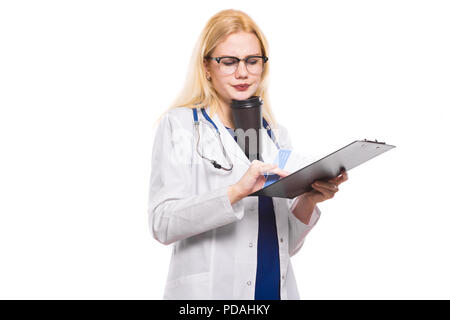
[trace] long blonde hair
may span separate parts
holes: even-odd
[[[263,56],[269,56],[268,47],[268,43],[263,33],[253,20],[245,13],[241,11],[232,9],[228,9],[219,12],[210,18],[199,37],[195,46],[192,54],[188,72],[183,89],[170,106],[163,114],[171,109],[182,107],[194,108],[211,106],[209,111],[211,117],[218,112],[220,99],[211,82],[206,79],[204,64],[204,58],[210,55],[218,45],[222,41],[229,35],[238,32],[245,32],[254,33],[259,40]],[[268,94],[269,59],[265,65],[259,86],[254,95],[260,96],[263,101],[263,116],[268,121],[270,126],[275,129],[278,127],[271,109]]]

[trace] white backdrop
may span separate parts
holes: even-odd
[[[349,180],[341,186],[335,198],[319,204],[323,214],[293,262],[302,299],[450,299],[450,232],[448,153],[450,92],[450,6],[448,1],[207,1],[1,1],[0,11],[0,299],[161,299],[172,249],[151,238],[147,222],[147,204],[151,154],[156,120],[181,89],[195,41],[210,16],[223,9],[233,8],[245,11],[258,23],[269,40],[271,71],[271,99],[277,119],[288,128],[297,151],[317,158],[356,139],[375,139],[396,145],[395,149],[349,172]]]

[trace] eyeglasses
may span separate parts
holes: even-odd
[[[255,75],[258,75],[262,73],[264,66],[268,59],[268,57],[264,56],[249,56],[245,58],[241,59],[231,56],[226,56],[222,57],[207,57],[205,58],[215,60],[219,64],[219,68],[221,72],[228,75],[234,73],[237,69],[240,61],[244,61],[248,72]]]

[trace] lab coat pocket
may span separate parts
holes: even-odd
[[[164,299],[176,300],[203,299],[207,299],[210,295],[210,272],[205,272],[184,276],[167,282],[165,290]]]

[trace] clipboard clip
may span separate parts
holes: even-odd
[[[384,142],[378,142],[375,138],[375,141],[370,140],[366,139],[362,140],[365,142],[377,143],[380,144],[387,144]]]

